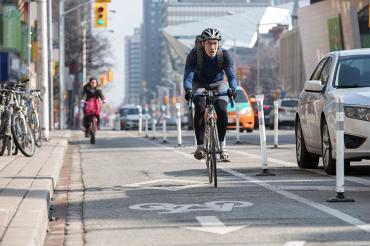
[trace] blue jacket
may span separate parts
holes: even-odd
[[[197,58],[196,50],[194,48],[188,55],[187,57],[184,76],[184,89],[191,89],[193,80],[202,83],[209,84],[220,81],[224,80],[224,72],[226,74],[230,88],[237,89],[237,82],[234,70],[234,66],[232,57],[228,51],[222,48],[224,59],[224,67],[223,72],[219,67],[217,56],[210,58],[204,51],[203,57],[203,61],[202,68],[199,74],[195,73],[196,68]]]

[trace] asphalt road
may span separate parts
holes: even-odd
[[[315,170],[302,170],[297,168],[295,160],[294,130],[281,130],[279,148],[271,148],[273,138],[272,131],[267,131],[269,164],[270,170],[277,176],[261,177],[255,175],[261,172],[259,139],[258,130],[250,134],[242,133],[241,144],[235,145],[235,134],[230,132],[227,138],[229,151],[232,162],[219,164],[219,187],[215,188],[209,184],[204,162],[197,161],[191,156],[194,149],[194,139],[191,132],[184,132],[183,146],[177,148],[176,136],[174,132],[169,135],[167,144],[161,144],[160,131],[155,141],[141,136],[135,131],[99,131],[96,145],[90,145],[86,139],[82,138],[74,142],[79,148],[84,188],[83,205],[83,214],[84,238],[87,245],[270,245],[292,246],[303,245],[370,245],[370,164],[364,162],[354,166],[346,178],[346,195],[356,199],[355,203],[329,203],[325,201],[335,196],[335,177],[326,175],[321,167]]]

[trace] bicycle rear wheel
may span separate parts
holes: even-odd
[[[16,113],[12,115],[12,122],[11,129],[13,137],[14,142],[16,146],[25,156],[30,157],[34,155],[35,151],[35,145],[34,136],[29,126],[26,122],[21,116],[20,113]]]
[[[218,130],[215,128],[215,124],[212,124],[211,129],[210,127],[211,145],[210,157],[211,163],[211,168],[213,172],[213,179],[214,187],[217,187],[217,163],[216,150],[217,142],[215,141],[218,141],[216,136],[216,132],[214,131]]]

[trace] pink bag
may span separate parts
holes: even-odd
[[[100,109],[101,107],[100,100],[95,98],[90,98],[87,102],[85,107],[85,111],[87,115],[92,116],[99,116],[100,114]]]

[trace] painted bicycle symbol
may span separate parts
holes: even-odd
[[[158,214],[166,214],[183,213],[187,213],[199,211],[208,211],[227,212],[231,212],[235,208],[239,208],[251,206],[253,205],[253,203],[242,201],[213,201],[211,202],[207,202],[203,204],[181,204],[159,203],[153,203],[139,204],[133,205],[128,208],[136,210],[142,210],[159,211]]]

